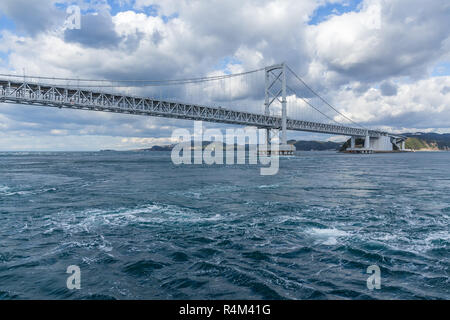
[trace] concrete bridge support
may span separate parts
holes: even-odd
[[[364,139],[364,146],[361,148],[355,148],[355,141],[357,137],[352,136],[350,140],[350,146],[346,151],[357,153],[363,153],[384,152],[388,152],[393,151],[393,144],[391,140],[391,137],[387,135],[383,135],[378,137],[374,137],[367,134]]]
[[[401,151],[409,151],[406,148],[406,138],[404,137],[400,138],[396,137],[394,138],[392,138],[392,143]]]
[[[375,138],[376,137],[371,138],[370,144],[370,148],[376,152],[377,151],[385,152],[389,151],[393,151],[393,145],[389,136],[382,136]]]
[[[366,135],[364,142],[364,149],[370,149],[370,136],[368,135]]]

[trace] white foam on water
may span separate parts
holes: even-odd
[[[100,235],[102,241],[99,243],[98,247],[101,251],[108,252],[112,251],[113,248],[110,242],[105,240],[104,236],[102,235]]]
[[[450,232],[446,232],[443,231],[439,232],[435,232],[431,234],[429,234],[425,240],[426,242],[430,242],[438,240],[446,241],[450,241]]]
[[[45,234],[51,233],[58,229],[66,233],[72,234],[81,232],[92,233],[104,226],[119,227],[124,227],[133,224],[160,224],[169,222],[172,223],[199,223],[207,221],[218,221],[223,219],[222,215],[218,214],[211,215],[210,213],[204,213],[186,208],[179,207],[174,205],[152,204],[133,208],[101,209],[89,209],[77,212],[61,212],[57,215],[50,217],[51,222],[40,227],[46,227]]]
[[[17,195],[30,195],[34,194],[33,192],[29,191],[18,191],[14,192],[9,192],[4,194],[8,196]]]
[[[93,249],[102,251],[107,253],[112,252],[113,248],[110,242],[106,240],[103,235],[99,235],[93,239],[91,238],[87,240],[82,240],[76,241],[74,240],[66,242],[62,242],[53,252],[54,253],[64,251],[68,248],[76,248]]]
[[[381,235],[374,235],[371,237],[373,240],[386,241],[393,241],[398,240],[399,236],[396,234],[389,233],[385,233]]]
[[[348,233],[344,231],[336,229],[327,229],[315,228],[311,228],[309,232],[311,234],[315,236],[322,237],[339,237],[348,236]]]
[[[245,189],[241,186],[233,185],[229,185],[215,184],[207,187],[197,188],[192,188],[185,191],[173,191],[169,193],[173,195],[182,196],[188,198],[194,198],[199,199],[202,197],[212,194],[216,194],[230,192],[235,192],[240,191]]]
[[[324,229],[318,228],[311,228],[307,230],[306,229],[306,233],[313,237],[317,239],[317,242],[322,244],[325,245],[336,245],[338,242],[338,238],[346,237],[350,234],[344,231],[333,228],[328,228]]]
[[[402,230],[395,230],[391,232],[384,231],[382,232],[374,232],[366,233],[368,232],[357,233],[353,235],[353,238],[363,242],[367,242],[376,241],[393,250],[403,251],[416,254],[423,254],[430,250],[438,248],[442,248],[443,244],[442,243],[450,242],[450,232],[442,230],[441,231],[423,232],[421,235],[415,234],[409,229],[404,229]],[[415,223],[410,225],[416,225]]]
[[[272,189],[277,188],[280,186],[277,184],[274,184],[270,185],[261,185],[257,187],[260,189]]]
[[[4,185],[0,185],[0,194],[2,194],[6,196],[13,196],[17,195],[21,196],[30,195],[35,195],[52,191],[56,191],[56,188],[46,188],[35,190],[24,190],[14,191],[9,187]]]
[[[338,243],[336,238],[332,237],[330,237],[330,238],[323,242],[321,243],[324,245],[336,245]]]

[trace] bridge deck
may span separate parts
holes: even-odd
[[[0,102],[76,109],[130,114],[194,120],[250,126],[261,128],[281,129],[281,117],[232,110],[224,108],[170,101],[160,100],[149,98],[92,91],[81,88],[67,87],[7,80],[0,80]],[[371,138],[389,134],[381,131],[337,125],[291,119],[287,118],[287,130],[314,132],[352,136],[364,136],[368,133]]]

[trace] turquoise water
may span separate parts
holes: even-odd
[[[449,267],[450,263],[450,153],[428,153],[347,155],[330,152],[300,152],[297,156],[282,160],[279,175],[261,177],[258,166],[243,165],[229,166],[173,166],[168,152],[108,152],[104,153],[0,153],[0,299],[279,299],[450,299]],[[81,270],[81,290],[68,290],[66,285],[68,265],[78,265]],[[368,290],[366,268],[377,264],[381,270],[381,290]]]

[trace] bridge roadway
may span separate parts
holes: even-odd
[[[271,129],[280,129],[282,124],[281,117],[232,110],[220,107],[216,107],[134,96],[115,94],[74,87],[55,86],[47,84],[31,83],[23,81],[0,80],[0,102],[74,109],[110,112],[171,118],[195,120],[220,123],[233,124]],[[291,119],[287,118],[287,129],[292,130],[351,136],[369,137],[392,136],[386,132],[352,127]]]

